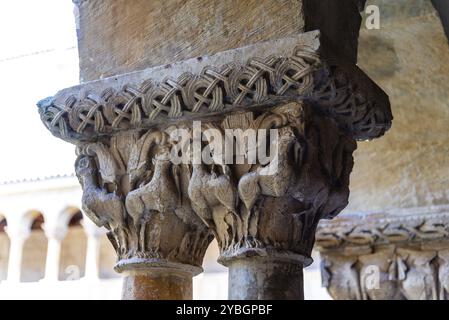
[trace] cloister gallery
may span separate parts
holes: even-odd
[[[447,300],[449,296],[449,44],[449,5],[445,0],[260,0],[256,1],[176,0],[78,0],[53,3],[41,0],[28,20],[37,30],[16,31],[16,37],[23,40],[19,46],[5,35],[6,50],[0,54],[0,87],[8,89],[5,106],[18,106],[13,119],[0,119],[1,147],[15,157],[2,157],[0,183],[0,298],[86,298],[86,287],[91,299],[258,299]],[[20,29],[19,22],[5,14],[0,20]],[[20,12],[20,1],[16,3],[9,12]],[[38,104],[32,112],[21,105]]]

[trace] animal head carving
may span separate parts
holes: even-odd
[[[77,176],[80,180],[90,176],[95,176],[97,173],[96,165],[94,160],[92,157],[84,155],[80,155],[76,160],[75,165],[75,172]]]

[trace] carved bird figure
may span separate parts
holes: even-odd
[[[146,252],[146,228],[147,222],[151,221],[155,215],[155,225],[152,228],[149,235],[151,239],[152,250],[156,252],[159,248],[159,237],[156,233],[161,230],[155,213],[163,214],[170,211],[174,211],[180,204],[179,195],[179,191],[174,180],[172,169],[171,171],[172,164],[170,160],[170,153],[168,147],[161,147],[161,150],[155,156],[153,161],[154,167],[154,171],[151,180],[137,189],[129,193],[126,198],[125,205],[128,213],[132,218],[136,231],[137,237],[138,249],[142,252]]]
[[[266,166],[260,166],[254,171],[249,172],[242,176],[238,184],[238,193],[248,212],[246,216],[245,226],[249,226],[252,214],[252,210],[258,198],[262,195],[276,197],[280,197],[285,195],[291,183],[294,173],[293,162],[290,155],[290,150],[296,141],[294,133],[290,127],[279,128],[278,146],[276,154],[271,162]]]
[[[324,257],[321,263],[321,270],[323,277],[323,286],[326,287],[332,297],[339,300],[361,300],[362,298],[360,283],[360,277],[358,272],[355,267],[358,258],[348,257],[339,257],[331,260],[332,262],[325,258]]]
[[[148,159],[150,154],[150,150],[152,146],[157,145],[164,145],[166,142],[166,134],[162,132],[158,131],[150,131],[144,135],[132,146],[128,163],[127,170],[129,177],[131,187],[134,187],[138,180],[144,181],[146,177],[146,173],[148,172]]]
[[[188,194],[191,201],[192,207],[196,213],[213,232],[215,236],[221,243],[222,247],[226,248],[231,243],[231,239],[235,239],[240,218],[236,210],[238,199],[237,190],[234,184],[231,180],[230,171],[228,167],[224,165],[223,174],[219,175],[213,172],[209,172],[204,168],[203,164],[192,164],[192,173],[188,188]],[[224,226],[214,215],[214,210],[219,209],[220,206],[226,210],[224,221]],[[229,227],[231,230],[231,237],[229,237],[228,231]]]
[[[111,231],[121,254],[125,254],[128,250],[128,246],[126,232],[126,211],[122,200],[115,192],[109,193],[106,189],[98,187],[98,173],[96,169],[95,161],[91,156],[81,155],[77,159],[75,165],[75,171],[83,190],[82,201],[82,208],[85,213],[96,225],[100,227],[104,226]]]
[[[436,251],[423,252],[403,249],[402,248],[398,258],[398,277],[400,281],[400,287],[405,297],[409,300],[438,300],[438,295],[437,284],[438,278],[437,271],[435,267],[432,263],[436,256]]]

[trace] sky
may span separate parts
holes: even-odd
[[[52,136],[42,123],[37,110],[36,102],[44,98],[55,94],[58,90],[78,84],[79,72],[75,19],[73,11],[74,6],[71,0],[20,0],[8,1],[0,0],[0,7],[0,156],[0,182],[35,178],[72,173],[75,157],[75,147]]]

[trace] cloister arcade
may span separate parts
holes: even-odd
[[[38,197],[39,192],[32,188],[25,192],[8,193],[9,197],[2,197],[2,203],[0,214],[0,280],[9,283],[45,281],[63,281],[67,280],[109,278],[118,276],[113,272],[114,258],[114,252],[106,238],[105,231],[95,226],[88,219],[84,219],[76,199],[77,186],[70,187],[71,183],[77,182],[71,176],[58,179],[50,179],[34,183],[42,186],[46,185],[46,191],[52,188],[54,183],[66,184],[65,188],[59,189],[61,185],[53,192],[61,194],[56,204],[47,197]],[[35,193],[35,199],[31,202],[21,198],[31,192]],[[0,187],[4,189],[15,185],[11,183]],[[29,185],[26,181],[16,185]],[[15,197],[15,201],[9,200]]]
[[[80,208],[81,190],[75,176],[62,176],[30,181],[17,181],[0,184],[0,299],[8,299],[16,297],[25,298],[90,298],[116,299],[120,298],[121,276],[113,268],[116,262],[116,255],[106,235],[106,230],[98,228],[88,218],[84,217]],[[194,295],[199,298],[222,299],[226,298],[226,292],[221,289],[227,287],[227,270],[216,262],[218,251],[217,243],[213,241],[206,254],[203,266],[204,272],[194,279]],[[309,280],[305,290],[309,298],[326,297],[325,289],[320,290],[320,277],[318,263],[304,273]]]
[[[449,300],[449,226],[448,155],[449,13],[448,0],[361,0],[333,1],[323,0],[247,1],[133,1],[73,0],[74,8],[48,4],[53,10],[29,7],[30,17],[11,20],[5,29],[22,27],[18,20],[27,20],[27,37],[39,39],[39,46],[25,37],[11,37],[30,46],[23,52],[18,49],[0,54],[0,73],[8,90],[4,104],[26,114],[37,101],[38,112],[20,117],[20,123],[3,116],[2,150],[13,155],[5,158],[0,176],[0,298],[161,299],[369,299]],[[177,144],[167,137],[174,127],[195,131],[194,120],[221,131],[261,128],[280,129],[282,146],[276,150],[276,174],[266,175],[262,164],[214,162],[210,167],[193,163],[173,164],[168,161]],[[84,213],[101,225],[111,226],[112,246],[104,229],[97,228]],[[369,270],[375,270],[375,285],[366,279]],[[55,24],[63,36],[50,38]],[[63,33],[63,21],[73,21]],[[26,177],[19,181],[6,181],[12,177]],[[22,16],[24,10],[17,5],[16,12]],[[41,21],[51,21],[47,30]]]

